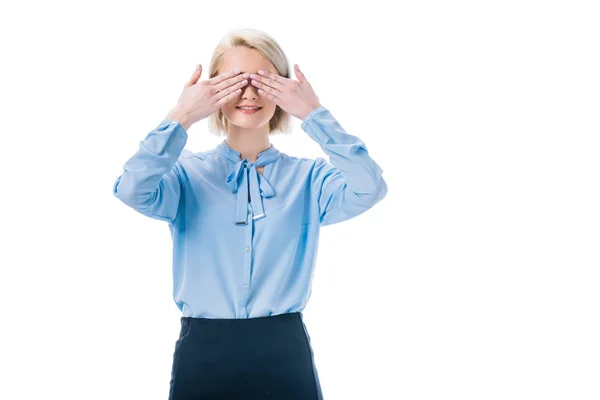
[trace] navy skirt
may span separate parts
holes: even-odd
[[[286,399],[319,400],[323,399],[319,378],[314,362],[310,338],[301,311],[264,317],[241,319],[217,319],[181,317],[181,331],[175,346],[170,384],[169,400],[266,399]]]

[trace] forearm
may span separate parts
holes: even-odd
[[[303,120],[302,128],[311,138],[317,142],[328,156],[331,163],[342,175],[349,189],[360,195],[381,195],[382,188],[385,184],[382,175],[382,170],[378,164],[370,155],[364,142],[359,138],[346,132],[326,107],[319,107]]]
[[[175,174],[174,167],[187,141],[187,133],[176,120],[170,121],[165,119],[140,142],[137,152],[124,164],[122,174],[117,180],[114,186],[114,194],[133,207],[138,208],[149,206],[152,202],[161,199],[156,199],[157,190],[161,190],[168,186],[178,186]]]

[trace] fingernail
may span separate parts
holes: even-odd
[[[197,72],[200,68],[200,64],[197,64],[196,70]]]
[[[235,74],[236,74],[240,72],[240,69],[236,68],[235,68],[233,72]]]

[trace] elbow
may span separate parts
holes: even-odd
[[[381,168],[378,168],[378,174],[374,175],[371,181],[371,186],[369,192],[369,199],[371,203],[371,206],[379,202],[386,197],[388,191],[388,187],[386,182],[382,175],[383,170],[382,172]]]
[[[371,207],[380,202],[387,195],[388,189],[387,184],[382,177],[368,197],[369,207]]]
[[[385,180],[382,179],[376,184],[367,192],[360,193],[355,191],[350,190],[353,196],[355,204],[361,204],[361,207],[365,210],[370,208],[381,201],[387,194],[388,190]]]
[[[118,198],[121,199],[122,199],[122,194],[123,190],[122,185],[120,185],[122,176],[119,176],[113,184],[112,189],[113,195]]]
[[[377,198],[377,202],[381,201],[384,197],[385,198],[388,192],[388,187],[386,181],[382,178],[381,177],[381,181],[379,185],[378,184]]]
[[[136,193],[130,189],[126,182],[127,181],[122,181],[122,175],[116,179],[113,185],[113,195],[121,200],[125,204],[133,208],[138,208],[138,202],[136,199]]]
[[[379,202],[387,195],[388,189],[387,184],[383,178],[380,178],[374,185],[372,190],[369,193],[368,198],[371,206]]]
[[[119,177],[113,186],[113,195],[121,200],[124,204],[137,211],[143,214],[151,213],[157,207],[158,197],[158,189],[153,192],[147,193],[141,193],[132,189],[129,185],[124,184]]]

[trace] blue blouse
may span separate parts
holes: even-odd
[[[274,145],[259,154],[255,163],[242,158],[239,152],[229,147],[225,140],[211,150],[194,153],[184,148],[188,135],[178,121],[165,119],[140,142],[139,149],[124,165],[122,173],[113,185],[113,194],[124,203],[142,214],[168,223],[173,241],[173,291],[174,301],[185,317],[223,318],[253,318],[302,311],[310,298],[312,278],[317,254],[320,227],[344,221],[363,213],[385,197],[387,189],[380,166],[369,156],[365,143],[355,136],[347,134],[327,108],[321,106],[313,110],[302,122],[301,127],[328,155],[330,163],[320,156],[315,159],[290,156],[279,151]],[[264,166],[262,174],[255,169]]]

